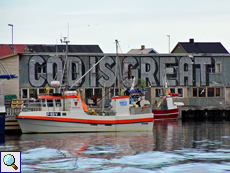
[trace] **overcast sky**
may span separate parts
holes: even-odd
[[[14,44],[60,44],[60,38],[69,35],[70,44],[98,44],[104,53],[116,53],[115,39],[119,40],[121,50],[118,52],[126,53],[131,49],[135,49],[140,48],[142,44],[147,48],[153,48],[160,53],[169,53],[169,37],[166,35],[170,35],[170,49],[172,50],[178,42],[186,42],[193,37],[195,42],[221,42],[230,53],[230,0],[0,0],[0,44],[12,44],[11,27],[7,24],[13,24],[13,40]]]

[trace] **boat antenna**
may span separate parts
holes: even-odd
[[[60,90],[62,85],[64,74],[66,71],[66,67],[68,56],[68,43],[71,41],[68,41],[67,37],[63,37],[64,40],[60,39],[61,43],[66,43],[66,57],[63,70],[62,76],[60,84]]]
[[[115,75],[118,79],[117,80],[120,81],[119,78],[119,75],[116,74],[118,73],[117,70],[119,64],[118,61],[118,40],[117,39],[115,40],[116,46],[116,64]],[[116,88],[114,87],[114,96],[115,96],[116,90]],[[115,83],[114,86],[115,86],[116,85],[116,81],[115,79]],[[119,87],[119,86],[118,85],[118,87]]]

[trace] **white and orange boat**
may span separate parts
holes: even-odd
[[[121,131],[152,131],[153,127],[154,115],[153,115],[151,106],[145,104],[140,107],[136,107],[129,104],[129,96],[120,96],[112,97],[111,102],[111,109],[108,111],[101,111],[101,115],[88,109],[87,105],[81,100],[80,92],[79,94],[77,91],[66,91],[63,95],[59,94],[52,95],[48,94],[42,95],[38,98],[42,101],[36,104],[40,106],[39,107],[31,109],[28,107],[24,107],[18,116],[17,119],[19,123],[22,133],[41,133],[64,132],[98,132]]]

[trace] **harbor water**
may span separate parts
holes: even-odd
[[[149,132],[130,132],[96,133],[70,133],[36,134],[13,134],[1,136],[0,151],[21,151],[21,168],[22,172],[90,172],[94,173],[113,172],[118,173],[122,172],[141,173],[163,173],[168,172],[172,173],[189,172],[193,173],[214,172],[230,172],[230,121],[201,121],[203,122],[188,121],[184,122],[175,120],[168,120],[166,121],[155,121],[153,131]]]

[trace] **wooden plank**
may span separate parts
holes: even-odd
[[[20,126],[5,126],[5,130],[20,130]]]
[[[12,126],[19,125],[18,122],[5,122],[5,126],[9,126],[14,125]]]

